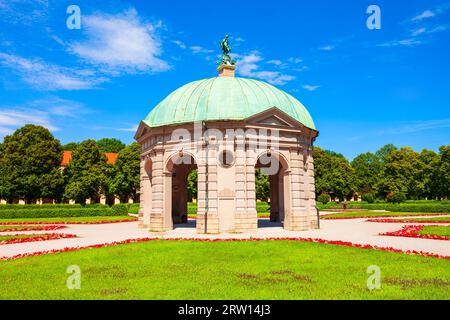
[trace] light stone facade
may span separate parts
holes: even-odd
[[[274,106],[270,109],[242,121],[222,121],[202,122],[152,128],[142,122],[135,137],[142,147],[141,162],[141,190],[140,227],[159,232],[173,230],[174,224],[187,222],[187,190],[186,183],[188,172],[198,169],[198,207],[196,228],[198,233],[215,234],[219,233],[255,231],[258,227],[258,218],[256,208],[255,173],[256,168],[276,169],[269,172],[271,185],[271,222],[281,222],[286,230],[299,231],[318,228],[319,224],[315,200],[314,164],[312,154],[312,145],[318,132],[308,128]]]

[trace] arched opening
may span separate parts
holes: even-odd
[[[258,212],[258,228],[275,227],[283,227],[286,217],[289,213],[289,182],[288,165],[284,158],[280,155],[268,152],[261,155],[258,159],[255,166],[256,172],[255,181],[257,201],[256,207]]]
[[[196,227],[195,219],[189,219],[189,214],[196,213],[196,207],[192,203],[193,199],[197,197],[197,183],[196,175],[197,165],[195,159],[189,154],[180,153],[173,156],[168,162],[167,167],[167,171],[169,175],[169,181],[167,181],[170,186],[170,199],[165,203],[170,209],[172,225],[176,228]]]

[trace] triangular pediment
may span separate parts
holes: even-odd
[[[135,135],[135,139],[137,140],[141,137],[148,133],[150,129],[147,124],[146,124],[142,121],[139,126],[137,130]]]
[[[272,115],[265,118],[259,120],[255,123],[262,124],[279,126],[287,126],[291,127],[291,125],[287,122],[274,115]]]
[[[246,119],[247,124],[275,127],[300,128],[303,125],[286,113],[275,107],[274,107]]]

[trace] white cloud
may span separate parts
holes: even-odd
[[[50,91],[55,90],[77,90],[90,89],[94,88],[99,84],[106,81],[106,79],[86,74],[91,71],[80,69],[74,69],[48,63],[38,59],[28,59],[17,56],[7,54],[0,52],[0,64],[12,70],[20,76],[23,80],[37,89]]]
[[[335,49],[335,46],[329,45],[319,48],[319,50],[326,51],[331,51]]]
[[[445,25],[440,25],[433,28],[428,31],[427,33],[434,33],[446,31],[450,28],[450,25],[448,24],[443,24]]]
[[[391,47],[402,46],[406,46],[410,47],[422,44],[423,42],[419,40],[415,39],[405,39],[401,40],[396,40],[380,44],[378,44],[378,46],[383,47]]]
[[[206,49],[200,46],[191,46],[189,49],[191,50],[193,54],[207,54],[212,53],[215,51],[208,49]]]
[[[0,0],[0,19],[4,22],[8,22],[14,24],[18,24],[31,25],[43,20],[47,18],[48,10],[48,0]]]
[[[172,40],[172,43],[176,44],[176,45],[182,49],[186,49],[187,47],[185,43],[179,40]]]
[[[411,35],[415,37],[416,36],[420,35],[426,32],[428,30],[424,27],[417,29],[412,31],[411,34]]]
[[[257,64],[264,60],[261,55],[258,51],[254,51],[247,55],[233,55],[237,60],[237,69],[238,73],[244,76],[256,78],[264,80],[274,85],[284,85],[288,82],[293,80],[297,77],[291,75],[283,74],[277,71],[271,71],[259,70],[259,65]]]
[[[316,85],[303,85],[302,88],[308,91],[315,91],[321,87],[322,86]]]
[[[307,66],[302,66],[299,68],[294,68],[293,71],[302,72],[309,69],[309,67]]]
[[[82,114],[90,112],[81,103],[56,97],[39,100],[35,100],[20,106],[14,106],[10,107],[6,106],[0,107],[0,134],[6,135],[11,133],[18,128],[28,124],[42,125],[52,131],[59,131],[60,129],[58,125],[60,123],[64,123],[64,119],[71,118],[75,118]]]
[[[283,62],[280,60],[276,60],[276,59],[274,60],[270,60],[265,63],[270,64],[277,66],[279,66],[283,65]]]
[[[303,62],[303,59],[294,57],[291,57],[287,60],[291,63],[293,63],[297,64]]]
[[[130,132],[136,132],[138,128],[138,125],[133,125],[133,126],[125,128],[120,128],[116,129],[117,131]]]
[[[433,17],[436,15],[434,12],[430,10],[427,10],[416,16],[411,19],[411,21],[421,21],[421,20]]]
[[[162,44],[156,32],[159,23],[154,25],[142,21],[139,17],[136,10],[131,9],[120,14],[114,15],[99,13],[87,16],[83,16],[82,27],[87,38],[83,41],[74,42],[69,45],[69,51],[76,54],[89,63],[96,65],[102,66],[106,72],[119,73],[132,73],[148,71],[159,72],[170,69],[169,64],[160,58],[162,51]]]
[[[418,132],[428,130],[438,129],[445,128],[450,128],[450,119],[443,119],[439,120],[434,120],[418,121],[414,122],[394,128],[390,129],[382,130],[377,133],[381,135],[388,134],[405,134]]]
[[[432,18],[444,13],[450,9],[450,2],[446,2],[446,3],[441,4],[434,7],[426,10],[409,20],[412,22],[420,22],[426,19]]]

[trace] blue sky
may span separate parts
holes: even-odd
[[[215,76],[219,42],[227,32],[238,63],[238,75],[267,81],[297,97],[309,110],[320,132],[316,145],[342,153],[351,158],[362,152],[375,151],[386,143],[437,150],[439,146],[450,143],[450,6],[449,0],[371,1],[330,0],[300,1],[117,1],[94,1],[0,0],[0,139],[25,123],[41,124],[48,127],[63,143],[91,138],[116,137],[128,143],[132,141],[136,126],[158,102],[175,89],[190,81]],[[66,28],[67,7],[74,3],[81,8],[82,22],[80,31]],[[373,3],[381,8],[381,30],[370,30],[366,27],[367,9]]]

